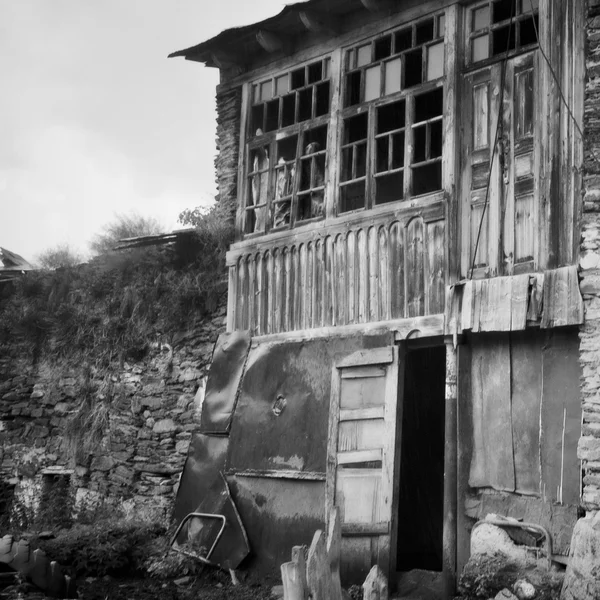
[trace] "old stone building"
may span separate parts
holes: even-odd
[[[270,570],[288,558],[291,545],[309,542],[314,529],[323,525],[333,505],[342,510],[342,577],[359,581],[376,562],[397,582],[415,568],[444,581],[447,594],[468,558],[471,527],[489,512],[542,525],[551,536],[553,560],[565,564],[579,542],[571,537],[578,517],[600,511],[600,382],[597,372],[600,349],[600,168],[597,155],[600,4],[594,0],[425,0],[311,0],[287,6],[271,19],[223,32],[208,41],[171,54],[221,70],[217,96],[219,153],[216,163],[220,197],[235,214],[237,237],[228,254],[229,278],[228,331],[242,367],[206,399],[200,432],[195,435],[179,494],[179,520],[199,505],[210,513],[210,496],[193,469],[201,459],[223,473],[245,529],[255,566]]]

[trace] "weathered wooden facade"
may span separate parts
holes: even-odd
[[[579,259],[598,247],[580,248],[581,230],[588,222],[582,195],[586,181],[584,135],[585,32],[595,9],[582,0],[428,0],[311,0],[291,5],[267,21],[227,31],[204,43],[172,54],[220,68],[221,82],[217,91],[220,201],[229,204],[236,221],[237,237],[228,254],[229,282],[228,331],[248,333],[252,340],[236,399],[230,403],[230,446],[222,466],[247,526],[257,563],[271,567],[287,559],[291,545],[306,541],[334,504],[341,509],[343,574],[361,578],[376,561],[401,587],[404,574],[415,568],[440,574],[448,594],[469,553],[469,535],[473,522],[491,512],[539,523],[552,533],[556,561],[564,562],[582,499],[577,445],[582,433],[580,331],[586,331],[583,303],[593,301],[595,286],[581,293],[578,274]],[[275,535],[276,524],[288,524],[290,535]],[[600,496],[587,503],[588,510],[600,508]]]

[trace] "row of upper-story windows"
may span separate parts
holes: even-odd
[[[244,171],[242,231],[244,235],[260,234],[292,228],[325,217],[326,194],[333,192],[335,199],[334,215],[367,210],[379,205],[416,199],[443,190],[444,98],[446,54],[445,13],[440,12],[383,33],[344,49],[340,63],[334,65],[328,56],[257,81],[251,87],[247,122],[245,126],[246,148]],[[491,60],[496,56],[528,49],[537,43],[539,0],[486,0],[472,4],[465,12],[465,67]],[[331,111],[336,75],[340,82],[336,119],[332,119]],[[328,177],[335,178],[334,185],[328,185]]]

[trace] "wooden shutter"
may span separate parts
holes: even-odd
[[[349,574],[352,579],[364,577],[373,564],[378,564],[387,574],[392,556],[392,521],[394,495],[395,465],[399,465],[399,447],[396,436],[399,403],[398,398],[399,363],[397,346],[358,351],[339,362],[333,369],[327,476],[327,515],[334,504],[339,508],[342,526],[342,572]]]
[[[467,277],[472,266],[476,276],[508,275],[533,269],[537,251],[534,232],[537,214],[534,174],[536,170],[535,133],[535,84],[534,53],[530,52],[469,73],[465,76],[461,120],[464,125],[462,178],[462,275]],[[490,168],[501,108],[501,119],[493,164]],[[484,213],[487,191],[487,207]]]

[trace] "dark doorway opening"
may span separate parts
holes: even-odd
[[[398,504],[397,571],[406,571],[417,569],[441,572],[443,563],[444,452],[445,424],[445,346],[408,350],[406,357],[404,395],[401,429],[401,454]]]

